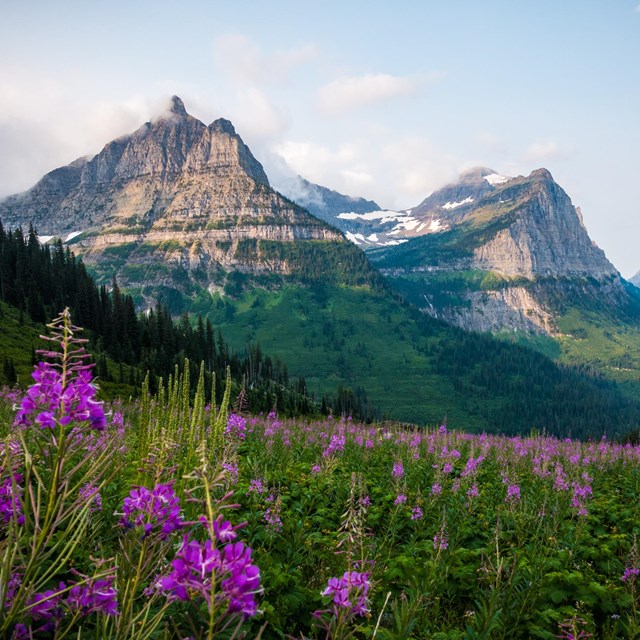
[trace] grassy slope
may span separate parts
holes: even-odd
[[[318,394],[334,392],[339,384],[364,387],[372,403],[394,417],[418,423],[435,423],[445,417],[458,424],[468,423],[471,416],[454,401],[456,394],[450,383],[434,373],[429,353],[434,337],[420,331],[418,326],[409,320],[407,312],[390,298],[374,294],[366,287],[331,287],[320,290],[288,287],[276,292],[254,290],[245,294],[236,304],[218,301],[209,314],[232,345],[241,348],[248,342],[259,342],[265,352],[279,357],[286,362],[291,372],[305,377],[307,384]]]
[[[0,301],[0,367],[6,358],[13,360],[20,385],[27,384],[31,381],[30,374],[32,369],[31,358],[33,348],[41,348],[41,342],[39,337],[45,329],[43,325],[32,323],[26,314],[21,318],[18,310]],[[6,382],[3,377],[2,371],[0,371],[0,383]]]

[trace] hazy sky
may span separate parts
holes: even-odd
[[[374,199],[384,208],[404,208],[418,204],[430,191],[452,180],[464,168],[482,164],[508,175],[528,174],[535,168],[546,166],[581,209],[590,235],[627,278],[640,269],[640,115],[640,0],[438,0],[351,1],[145,0],[76,1],[0,0],[0,196],[29,188],[44,172],[95,152],[114,137],[131,131],[162,110],[172,93],[182,97],[189,112],[208,123],[218,117],[228,117],[266,169],[275,187],[288,170],[347,194]]]

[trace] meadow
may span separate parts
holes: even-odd
[[[382,640],[417,638],[640,638],[638,607],[640,446],[615,442],[562,440],[540,434],[512,437],[451,431],[444,425],[414,429],[391,423],[359,424],[344,416],[318,420],[284,419],[273,413],[256,416],[233,413],[229,381],[220,407],[205,405],[204,372],[193,386],[186,367],[173,375],[153,396],[145,385],[139,401],[100,403],[77,329],[65,313],[51,325],[50,351],[42,354],[28,391],[5,390],[0,404],[1,469],[0,482],[0,636],[10,638],[378,638]]]

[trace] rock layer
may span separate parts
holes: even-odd
[[[109,143],[93,159],[84,158],[47,174],[31,190],[0,201],[0,218],[6,227],[33,225],[40,236],[73,237],[73,250],[82,255],[87,264],[96,266],[98,276],[106,279],[116,275],[124,286],[164,284],[171,279],[170,266],[180,266],[188,272],[199,270],[199,279],[212,280],[228,269],[257,273],[290,273],[294,265],[271,251],[264,255],[260,242],[328,241],[345,242],[342,235],[272,189],[263,168],[237,134],[229,120],[218,119],[208,126],[188,114],[181,100],[174,96],[167,112],[133,132]]]

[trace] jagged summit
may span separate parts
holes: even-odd
[[[228,120],[224,118],[218,118],[212,122],[209,126],[210,130],[233,136],[237,135],[236,131],[232,123]]]
[[[181,98],[176,95],[172,95],[170,102],[170,112],[177,116],[188,116],[184,103]]]
[[[174,95],[170,102],[170,112],[109,143],[93,159],[76,161],[49,173],[27,192],[0,201],[0,218],[6,228],[34,226],[40,236],[55,236],[73,241],[74,249],[108,281],[116,274],[122,285],[131,288],[171,287],[179,291],[188,290],[191,276],[186,274],[178,287],[173,280],[172,269],[217,282],[229,270],[260,273],[268,270],[285,273],[295,268],[294,262],[276,256],[287,256],[287,250],[270,257],[259,255],[260,242],[269,242],[271,251],[279,242],[329,240],[344,242],[342,235],[271,189],[264,169],[236,132],[230,121],[220,118],[208,126],[188,114],[181,99]],[[126,256],[126,263],[121,257],[114,263],[114,255]]]
[[[269,182],[262,166],[237,134],[231,122],[221,118],[208,126],[187,113],[183,101],[177,96],[173,96],[167,110],[158,118],[144,124],[135,131],[109,142],[96,156],[77,160],[46,175],[29,191],[0,201],[0,217],[8,227],[31,223],[44,235],[61,235],[75,231],[79,227],[100,227],[117,219],[136,219],[135,227],[145,227],[172,211],[172,207],[178,206],[185,215],[208,218],[217,215],[218,203],[228,196],[237,201],[253,182],[268,186]]]

